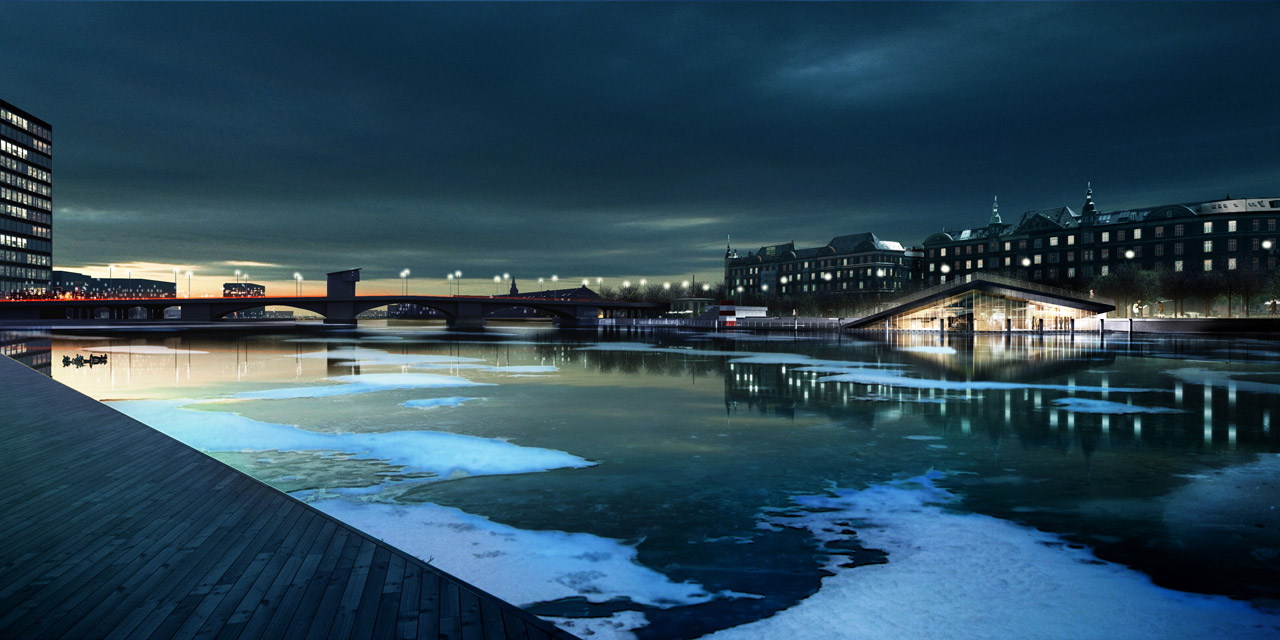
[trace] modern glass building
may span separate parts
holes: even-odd
[[[52,265],[52,186],[51,125],[0,99],[0,297],[22,293],[45,293],[50,285]]]
[[[948,283],[929,288],[891,303],[849,325],[853,329],[882,329],[890,331],[1026,332],[1082,330],[1079,321],[1095,319],[1116,308],[1110,299],[987,274],[968,274]]]

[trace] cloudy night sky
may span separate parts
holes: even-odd
[[[914,246],[935,230],[984,224],[997,194],[1006,220],[1026,210],[1066,205],[1079,212],[1087,180],[1102,211],[1224,197],[1280,197],[1280,49],[1275,45],[1280,6],[1274,3],[811,3],[759,4],[607,3],[143,4],[10,3],[0,30],[0,97],[54,125],[54,267],[106,275],[106,265],[167,280],[175,268],[195,271],[197,295],[244,271],[276,293],[292,293],[295,270],[319,293],[324,272],[363,266],[363,292],[396,291],[399,270],[410,268],[414,293],[444,292],[444,273],[462,269],[471,293],[490,293],[493,274],[511,273],[525,290],[553,274],[576,285],[583,277],[720,280],[726,234],[741,252],[781,241],[816,247],[837,235],[866,232]]]

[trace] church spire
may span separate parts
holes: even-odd
[[[728,234],[726,237],[726,252],[725,259],[727,260],[733,257],[733,253],[731,247],[731,243],[730,238],[731,238]]]
[[[1092,196],[1091,181],[1087,183],[1086,197],[1082,212],[1082,216],[1087,219],[1091,220],[1096,213],[1096,208],[1093,202]]]
[[[998,196],[993,197],[992,213],[989,222],[989,226],[994,226],[1001,225],[1002,221],[998,211]]]

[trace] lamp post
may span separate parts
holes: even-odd
[[[499,294],[500,288],[500,284],[502,281],[502,277],[498,275],[493,276],[493,280],[495,284],[495,296]]]
[[[237,270],[234,271],[235,281],[238,284],[240,281],[241,271],[237,269]]]
[[[408,295],[408,286],[407,279],[411,272],[410,269],[406,268],[401,271],[399,275],[402,281],[402,295]]]
[[[303,278],[302,274],[296,272],[292,275],[295,280],[295,297],[300,297],[300,284]]]
[[[191,280],[192,276],[192,272],[187,270],[186,275],[188,279],[188,298],[193,297]]]
[[[461,295],[461,291],[463,272],[460,270],[455,270],[454,275],[455,279],[457,282],[458,292],[457,290],[458,295]]]
[[[450,272],[447,276],[447,280],[448,294],[453,296],[454,286],[453,288],[454,282],[454,275]]]

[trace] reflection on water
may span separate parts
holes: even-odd
[[[1262,602],[1280,597],[1279,439],[1271,425],[1280,393],[1280,345],[1270,341],[1100,338],[1095,335],[942,336],[927,334],[827,338],[645,334],[628,342],[597,341],[594,334],[514,331],[464,336],[407,327],[337,335],[54,336],[52,356],[110,353],[104,366],[54,368],[53,377],[116,406],[244,470],[426,557],[479,586],[549,616],[591,618],[566,624],[577,632],[626,628],[637,637],[686,638],[775,617],[773,624],[804,619],[806,608],[823,601],[836,608],[870,577],[916,570],[890,538],[859,531],[917,532],[919,512],[939,526],[969,531],[968,513],[1000,518],[999,536],[1058,551],[1054,559],[1020,560],[1044,569],[1077,551],[1139,569],[1166,587]],[[1218,634],[1193,606],[1162,609],[1165,596],[1098,565],[1063,592],[1100,580],[1153,615],[1173,615],[1184,635]],[[1027,601],[1024,633],[1051,628],[1055,616],[1089,621],[1103,609],[1086,601]],[[996,572],[1009,555],[975,542],[962,558]],[[949,615],[928,598],[911,604],[921,617]],[[992,633],[986,626],[955,630],[956,634]],[[900,506],[946,503],[943,511]]]

